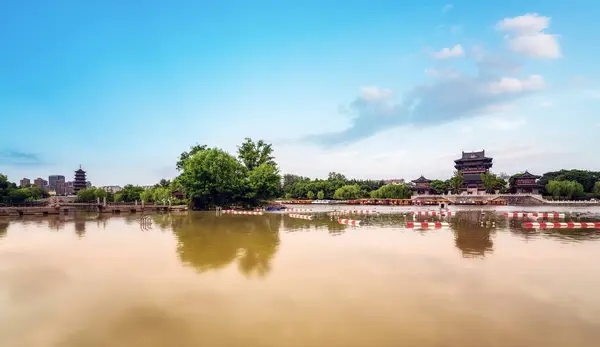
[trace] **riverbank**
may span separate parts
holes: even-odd
[[[0,207],[0,217],[15,217],[28,215],[29,216],[42,216],[68,214],[78,212],[94,212],[106,214],[136,213],[153,212],[178,212],[187,211],[188,209],[186,205],[178,206],[144,205],[113,205],[91,204],[65,204],[67,205],[49,206],[18,206]]]

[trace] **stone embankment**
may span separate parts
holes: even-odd
[[[15,216],[34,215],[41,216],[65,214],[76,212],[86,212],[109,213],[117,214],[118,213],[131,213],[154,212],[166,212],[187,211],[187,206],[144,205],[140,204],[133,205],[129,204],[110,204],[106,205],[102,204],[84,204],[69,203],[61,205],[41,206],[0,206],[0,216]]]
[[[579,201],[575,200],[563,201],[554,201],[544,199],[541,195],[531,194],[484,194],[482,195],[417,195],[412,197],[412,201],[419,201],[423,202],[429,200],[446,200],[453,204],[474,204],[478,202],[486,204],[494,204],[494,201],[502,200],[506,201],[506,205],[521,206],[539,206],[543,205],[558,206],[600,206],[600,201]]]

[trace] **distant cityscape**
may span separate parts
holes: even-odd
[[[47,180],[40,177],[33,179],[33,184],[29,178],[22,178],[20,181],[20,187],[36,186],[52,195],[65,196],[76,195],[78,191],[92,187],[92,183],[86,180],[86,173],[80,165],[79,169],[74,172],[73,181],[66,181],[65,175],[50,175]]]
[[[67,181],[64,175],[49,175],[47,180],[40,177],[34,179],[33,184],[29,178],[22,178],[19,185],[22,187],[36,186],[49,193],[50,196],[69,196],[76,195],[80,190],[92,188],[93,186],[91,182],[86,180],[86,173],[80,165],[79,169],[74,172],[73,180]],[[113,194],[120,192],[124,188],[117,185],[111,185],[109,186],[103,186],[98,188]],[[154,186],[143,186],[143,188],[148,189],[152,188]]]

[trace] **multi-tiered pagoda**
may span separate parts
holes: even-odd
[[[455,168],[462,172],[464,180],[463,189],[472,194],[477,194],[479,191],[484,190],[483,182],[480,174],[487,173],[492,166],[492,162],[493,158],[485,157],[485,150],[478,152],[462,152],[462,158],[455,160]]]
[[[78,191],[86,189],[87,185],[86,180],[86,172],[82,169],[80,164],[80,168],[76,171],[75,170],[75,175],[73,183],[73,191],[76,195]]]

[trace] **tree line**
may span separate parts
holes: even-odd
[[[247,137],[242,144],[238,146],[235,155],[220,149],[197,144],[180,154],[175,163],[179,175],[171,181],[163,179],[149,189],[129,184],[115,194],[94,187],[79,191],[77,195],[77,201],[88,202],[105,199],[109,202],[126,202],[143,201],[148,203],[169,201],[173,204],[187,203],[198,209],[205,209],[217,206],[232,206],[249,207],[263,205],[267,201],[275,198],[298,199],[328,199],[349,200],[363,198],[403,199],[410,198],[413,191],[410,184],[387,184],[382,180],[369,180],[349,179],[342,173],[331,172],[326,179],[316,179],[290,174],[280,175],[279,169],[274,157],[272,145],[261,140],[255,142]],[[588,199],[594,197],[600,198],[600,172],[581,170],[561,170],[544,173],[538,181],[543,195],[557,199]],[[0,202],[20,202],[33,201],[47,197],[48,193],[36,186],[17,187],[15,183],[9,182],[6,176],[0,174]],[[515,180],[523,174],[519,173],[505,179],[491,172],[480,174],[486,192],[495,192],[508,193]],[[455,171],[453,176],[444,180],[432,180],[429,186],[436,194],[460,193],[464,184],[464,177],[461,171]],[[176,192],[184,193],[186,200],[178,200],[174,198]]]
[[[18,187],[16,183],[9,182],[7,176],[0,173],[0,203],[21,203],[32,202],[44,198],[48,197],[48,193],[44,190],[37,186],[33,185],[29,185],[25,187]]]

